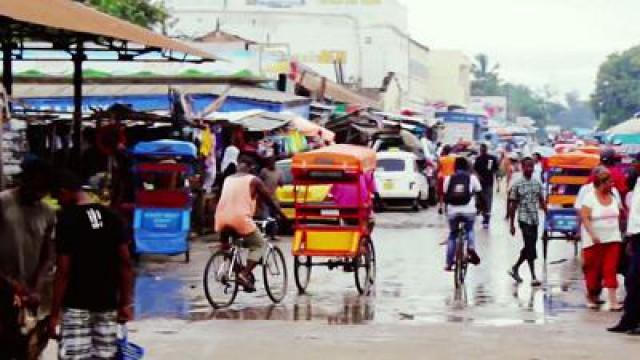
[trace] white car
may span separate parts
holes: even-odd
[[[429,195],[429,185],[426,176],[420,171],[417,163],[418,159],[414,154],[402,151],[377,152],[377,167],[375,173],[375,179],[378,192],[382,203],[380,207],[395,206],[410,206],[414,211],[418,211],[422,205],[425,209],[428,205]]]

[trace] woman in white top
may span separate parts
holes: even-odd
[[[617,299],[616,292],[618,285],[617,272],[620,256],[622,237],[619,222],[621,204],[612,194],[613,181],[609,171],[600,171],[593,181],[595,191],[585,194],[580,211],[582,223],[581,235],[583,246],[583,268],[587,290],[587,307],[596,309],[601,302],[599,298],[602,288],[608,289],[609,307],[611,311],[618,311],[622,308]]]

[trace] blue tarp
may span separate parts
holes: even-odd
[[[134,155],[163,156],[167,155],[170,156],[178,156],[195,158],[197,154],[197,150],[194,144],[189,142],[172,140],[157,140],[159,141],[143,142],[136,144],[132,151]]]
[[[170,100],[168,94],[160,94],[156,95],[134,95],[112,96],[83,96],[83,112],[90,112],[92,108],[106,109],[117,103],[130,106],[133,110],[142,111],[169,110],[170,106]],[[292,104],[261,101],[238,97],[228,97],[219,112],[230,112],[250,110],[263,110],[273,112],[281,112],[288,111],[299,115],[305,118],[309,118],[310,108],[309,104]],[[30,108],[41,110],[48,110],[66,112],[73,112],[73,97],[49,97],[47,98],[20,98],[21,102],[25,103]],[[200,112],[213,102],[219,96],[210,94],[193,94],[189,96],[192,100],[192,107],[195,112]],[[18,105],[15,110],[21,109]]]

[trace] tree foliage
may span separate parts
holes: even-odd
[[[103,12],[144,27],[151,28],[155,26],[162,25],[168,20],[169,16],[167,9],[160,3],[150,0],[84,0],[83,2]]]
[[[592,127],[595,121],[593,114],[590,110],[588,102],[581,101],[577,93],[566,94],[566,106],[555,100],[556,95],[552,89],[547,86],[540,91],[536,91],[526,85],[507,82],[502,80],[499,73],[500,65],[492,63],[486,54],[478,54],[474,58],[471,71],[474,78],[471,91],[473,96],[505,96],[508,100],[508,119],[514,121],[517,117],[524,116],[534,119],[538,126],[545,126],[554,123],[560,123],[566,128],[581,127]]]
[[[595,93],[592,96],[591,105],[598,116],[600,120],[599,127],[604,129],[617,124],[628,119],[636,113],[640,111],[640,45],[620,53],[611,54],[604,63],[600,66],[597,77]]]
[[[475,61],[472,65],[471,71],[474,78],[471,89],[471,94],[475,96],[497,96],[501,95],[501,82],[498,73],[500,65],[496,64],[491,65],[489,58],[486,54],[477,54],[474,58]]]

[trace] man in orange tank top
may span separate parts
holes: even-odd
[[[215,221],[215,230],[220,233],[231,232],[236,234],[244,240],[243,244],[249,251],[247,265],[238,275],[238,280],[245,290],[250,292],[255,290],[252,273],[264,254],[265,242],[262,234],[255,224],[253,218],[255,214],[257,198],[261,199],[265,205],[275,210],[281,218],[286,218],[277,203],[272,199],[268,190],[263,182],[251,173],[253,162],[249,157],[241,157],[238,161],[237,172],[226,179],[223,188],[217,207]]]

